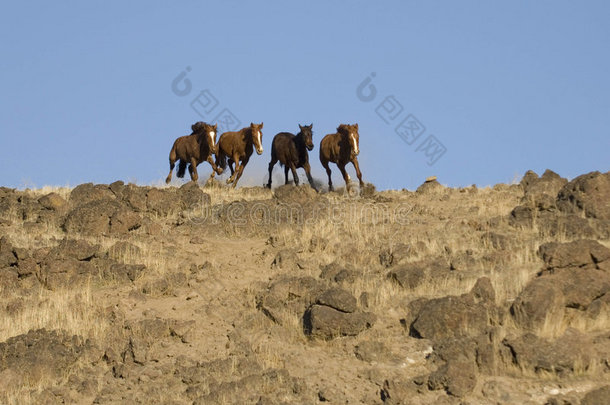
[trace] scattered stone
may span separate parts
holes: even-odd
[[[66,200],[62,198],[59,194],[52,192],[38,199],[38,203],[39,202],[43,208],[50,210],[56,211],[60,211],[64,209],[67,205]]]

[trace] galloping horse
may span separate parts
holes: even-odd
[[[233,187],[235,187],[245,168],[253,152],[253,147],[255,147],[258,155],[263,154],[262,139],[262,133],[263,123],[259,124],[255,124],[251,123],[249,127],[246,127],[236,132],[226,132],[222,134],[218,142],[218,150],[216,154],[216,165],[224,169],[227,165],[227,157],[232,176],[227,180],[227,184],[233,183]],[[233,169],[233,163],[235,163],[235,169]]]
[[[272,143],[271,158],[269,165],[269,179],[266,187],[271,189],[273,167],[279,161],[281,166],[284,166],[285,180],[285,184],[288,184],[288,170],[291,169],[294,182],[298,187],[299,181],[296,171],[297,168],[304,168],[309,182],[312,188],[317,191],[310,172],[309,158],[308,151],[311,151],[314,147],[312,139],[312,128],[313,124],[306,126],[299,125],[300,131],[296,136],[291,133],[285,132],[278,133],[274,138]]]
[[[176,160],[180,160],[178,168],[177,177],[183,178],[188,164],[190,176],[192,181],[197,182],[198,179],[197,166],[206,159],[209,162],[215,172],[220,174],[224,171],[221,167],[219,169],[212,158],[212,154],[216,153],[216,133],[217,125],[212,126],[204,122],[199,121],[192,125],[192,134],[180,137],[175,140],[169,155],[170,170],[165,183],[170,183]]]
[[[359,141],[358,124],[350,125],[342,124],[337,127],[337,133],[327,135],[321,140],[320,147],[320,160],[322,165],[326,170],[329,181],[329,191],[333,191],[329,162],[336,163],[343,176],[348,190],[350,189],[350,178],[345,169],[346,164],[350,162],[354,165],[361,189],[364,185],[357,158],[359,151]]]

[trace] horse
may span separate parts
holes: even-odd
[[[170,170],[165,183],[170,183],[176,160],[180,160],[178,168],[177,177],[183,178],[188,164],[190,176],[192,181],[197,182],[198,179],[197,166],[205,160],[212,166],[213,170],[219,174],[223,173],[223,168],[218,168],[211,155],[216,153],[216,135],[217,125],[213,126],[204,122],[199,121],[191,126],[192,132],[190,135],[180,137],[175,140],[169,155]]]
[[[232,184],[234,189],[238,181],[253,152],[254,146],[258,155],[263,154],[262,139],[262,133],[263,123],[259,124],[250,123],[250,126],[235,132],[226,132],[221,135],[218,142],[218,150],[216,154],[216,166],[226,169],[228,158],[229,167],[231,171],[231,175],[226,184]],[[235,163],[235,169],[233,169],[233,163]]]
[[[280,165],[284,167],[285,179],[285,184],[288,184],[288,170],[291,170],[295,185],[299,186],[299,181],[296,168],[304,168],[306,174],[310,185],[313,189],[317,191],[310,172],[309,158],[308,151],[313,150],[314,146],[312,139],[312,128],[313,124],[306,126],[299,125],[300,131],[297,135],[287,132],[281,132],[275,135],[272,143],[271,160],[268,167],[269,171],[269,179],[266,187],[271,189],[272,179],[272,171],[275,164],[279,161]]]
[[[336,133],[326,135],[321,141],[319,154],[321,164],[326,170],[329,182],[329,191],[333,191],[329,162],[336,163],[343,176],[348,192],[350,188],[350,178],[345,169],[346,164],[350,162],[354,165],[361,189],[364,185],[357,157],[359,153],[359,141],[358,124],[350,125],[342,124],[337,127]]]

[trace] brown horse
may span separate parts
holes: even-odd
[[[288,184],[288,170],[291,169],[294,182],[298,187],[299,181],[296,169],[302,167],[305,171],[309,182],[312,188],[317,191],[311,175],[310,170],[308,151],[311,151],[314,147],[312,139],[312,129],[313,123],[309,126],[303,126],[299,125],[300,131],[296,136],[291,133],[285,132],[278,133],[274,138],[272,143],[271,158],[269,165],[269,179],[267,184],[267,188],[271,188],[272,180],[272,171],[275,164],[279,161],[281,166],[284,166],[285,180],[285,184]]]
[[[320,160],[322,165],[326,170],[329,181],[329,191],[333,191],[329,162],[336,163],[343,176],[348,190],[350,189],[350,178],[345,169],[346,164],[350,162],[354,165],[361,189],[364,185],[357,158],[359,151],[359,141],[358,124],[350,125],[342,124],[337,127],[337,133],[325,135],[320,144]]]
[[[197,122],[191,126],[193,134],[177,138],[174,143],[169,155],[170,170],[165,182],[170,183],[176,160],[180,160],[178,168],[177,177],[183,178],[188,164],[190,176],[192,181],[197,182],[198,179],[197,166],[206,159],[209,162],[215,172],[219,174],[223,172],[222,168],[217,167],[211,155],[216,153],[216,133],[217,125],[212,126],[204,122]]]
[[[226,132],[221,135],[218,144],[218,150],[216,156],[216,165],[224,169],[227,167],[227,157],[232,176],[227,180],[227,184],[233,183],[233,187],[235,187],[243,172],[253,152],[253,147],[256,148],[257,154],[261,155],[263,153],[262,140],[262,133],[263,123],[259,124],[255,124],[251,123],[249,127],[246,127],[236,132]],[[235,163],[235,169],[233,169],[233,163]]]

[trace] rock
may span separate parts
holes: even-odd
[[[98,275],[98,271],[92,263],[88,261],[79,261],[73,258],[49,258],[44,260],[41,264],[39,278],[41,283],[47,288],[51,290],[56,290],[63,287],[72,286],[83,285],[92,277]]]
[[[11,266],[16,265],[18,260],[14,250],[13,246],[7,237],[3,236],[0,240],[0,269]]]
[[[395,246],[381,250],[379,257],[380,259],[380,263],[385,267],[389,267],[400,264],[405,260],[409,258],[413,253],[410,245],[400,243]]]
[[[568,329],[562,336],[554,341],[548,341],[530,333],[516,338],[508,337],[503,340],[503,345],[509,348],[513,362],[522,368],[537,372],[543,371],[558,374],[562,376],[582,372],[590,367],[596,361],[596,356],[591,339],[586,335],[574,329]]]
[[[211,205],[211,199],[209,195],[203,192],[197,183],[193,182],[188,182],[181,186],[178,190],[178,194],[182,203],[182,207],[185,209],[190,209],[199,208]]]
[[[554,280],[547,277],[536,279],[530,282],[514,301],[510,308],[510,312],[516,324],[520,327],[526,330],[540,330],[547,324],[552,324],[561,322],[564,314],[565,300],[561,289]]]
[[[546,237],[550,236],[559,239],[598,238],[605,238],[604,233],[594,229],[586,218],[582,218],[575,214],[566,214],[564,215],[552,215],[540,217],[537,224],[541,236]],[[601,229],[606,228],[602,225],[597,227]]]
[[[539,178],[538,174],[531,170],[528,170],[524,175],[520,183],[524,190],[531,184]]]
[[[151,188],[145,187],[140,187],[130,184],[120,188],[120,192],[115,192],[118,198],[119,194],[123,203],[127,205],[130,208],[137,212],[144,212],[148,210],[147,201],[147,194]]]
[[[321,266],[321,270],[320,278],[331,281],[339,283],[352,283],[356,280],[357,276],[356,272],[349,266],[343,266],[337,262],[333,262],[327,265]]]
[[[306,334],[312,337],[316,337],[328,340],[341,336],[353,336],[357,335],[364,330],[369,328],[375,323],[376,319],[375,315],[371,313],[363,313],[359,312],[349,313],[342,312],[327,306],[319,305],[313,305],[305,312],[304,319],[304,325]]]
[[[312,200],[316,199],[318,196],[317,192],[307,184],[304,184],[299,186],[287,185],[283,185],[274,189],[273,194],[274,198],[278,201],[285,204],[293,204],[304,205]]]
[[[96,235],[107,234],[109,231],[110,219],[120,208],[120,204],[113,200],[94,200],[81,205],[69,212],[63,225],[64,230],[69,233],[78,233],[88,235]]]
[[[383,342],[379,341],[363,341],[356,346],[354,352],[355,355],[359,360],[371,363],[372,362],[383,362],[387,361],[393,357],[390,351]]]
[[[347,291],[343,289],[334,287],[327,290],[318,297],[315,302],[319,305],[324,305],[335,309],[342,312],[351,313],[357,311],[357,300],[352,294]]]
[[[167,189],[163,189],[151,188],[146,195],[147,210],[162,216],[167,216],[180,210],[182,204],[180,200],[176,197],[175,193]]]
[[[63,226],[65,231],[71,233],[78,233],[86,235],[96,235],[112,233],[117,234],[126,233],[141,226],[142,220],[138,214],[126,208],[116,201],[112,200],[94,200],[79,206],[70,212],[67,216]]]
[[[561,177],[556,173],[547,169],[540,178],[536,178],[530,177],[529,179],[522,183],[526,197],[532,197],[546,195],[554,199],[559,191],[563,187],[568,183],[567,179]]]
[[[458,296],[449,296],[441,298],[428,300],[416,300],[409,305],[414,318],[410,325],[410,334],[415,337],[433,339],[462,336],[475,336],[483,333],[498,322],[498,311],[493,300],[493,289],[488,278],[484,277],[478,280],[471,292]]]
[[[256,298],[257,308],[273,321],[279,324],[284,324],[286,316],[286,312],[293,315],[301,316],[309,306],[315,302],[315,299],[327,290],[327,285],[322,281],[309,277],[285,277],[277,280],[270,284],[267,289],[258,294]]]
[[[110,219],[110,233],[115,234],[124,234],[137,229],[142,225],[142,219],[140,215],[130,210],[125,208],[121,208],[114,213]]]
[[[557,206],[561,211],[569,213],[577,213],[584,212],[586,217],[592,218],[610,220],[610,172],[602,173],[596,171],[579,176],[568,183],[560,190],[557,196]]]
[[[610,397],[610,385],[606,385],[602,387],[594,389],[588,392],[582,399],[580,405],[607,405]]]
[[[539,253],[545,263],[545,267],[538,277],[530,282],[514,301],[510,309],[512,317],[517,325],[529,331],[538,332],[551,325],[561,325],[568,309],[575,309],[579,311],[571,311],[571,318],[590,319],[602,319],[608,314],[608,310],[601,298],[610,293],[610,250],[596,241],[588,240],[578,240],[566,243],[551,242],[540,246]]]
[[[447,393],[453,396],[462,397],[473,391],[477,381],[475,365],[471,362],[465,361],[452,361],[443,365],[429,376],[428,383],[428,387],[432,390],[445,389]]]
[[[56,211],[60,211],[64,209],[67,205],[66,200],[56,193],[53,192],[39,198],[38,201],[43,208],[50,210]]]
[[[50,250],[47,256],[47,259],[58,259],[60,260],[67,257],[75,259],[79,261],[87,261],[93,258],[100,252],[100,245],[92,245],[86,241],[81,239],[64,239],[55,247]]]
[[[69,199],[76,206],[85,204],[99,200],[116,200],[114,193],[107,186],[102,184],[96,185],[92,183],[85,183],[76,187],[71,191]]]
[[[0,344],[0,373],[9,368],[32,384],[42,379],[53,380],[63,377],[66,370],[83,356],[86,348],[82,338],[70,335],[62,331],[48,331],[44,329],[30,330],[28,333],[12,337]]]
[[[433,181],[427,181],[425,182],[416,189],[416,192],[420,194],[424,194],[437,193],[441,192],[445,190],[445,187],[443,186],[435,180],[431,180]]]
[[[425,281],[426,277],[426,273],[424,269],[420,266],[416,264],[409,264],[396,269],[389,272],[387,275],[388,278],[394,281],[403,288],[408,289],[413,289],[419,286]]]
[[[425,179],[426,184],[427,183],[432,182],[437,180],[437,176],[430,176]]]
[[[533,223],[534,217],[537,215],[536,210],[531,204],[526,204],[517,206],[512,210],[509,216],[509,224],[513,226],[520,227],[531,227]]]
[[[568,268],[598,269],[603,270],[610,271],[610,250],[595,240],[577,240],[572,242],[564,243],[552,242],[541,245],[538,251],[539,255],[545,263],[547,271],[552,273]]]

